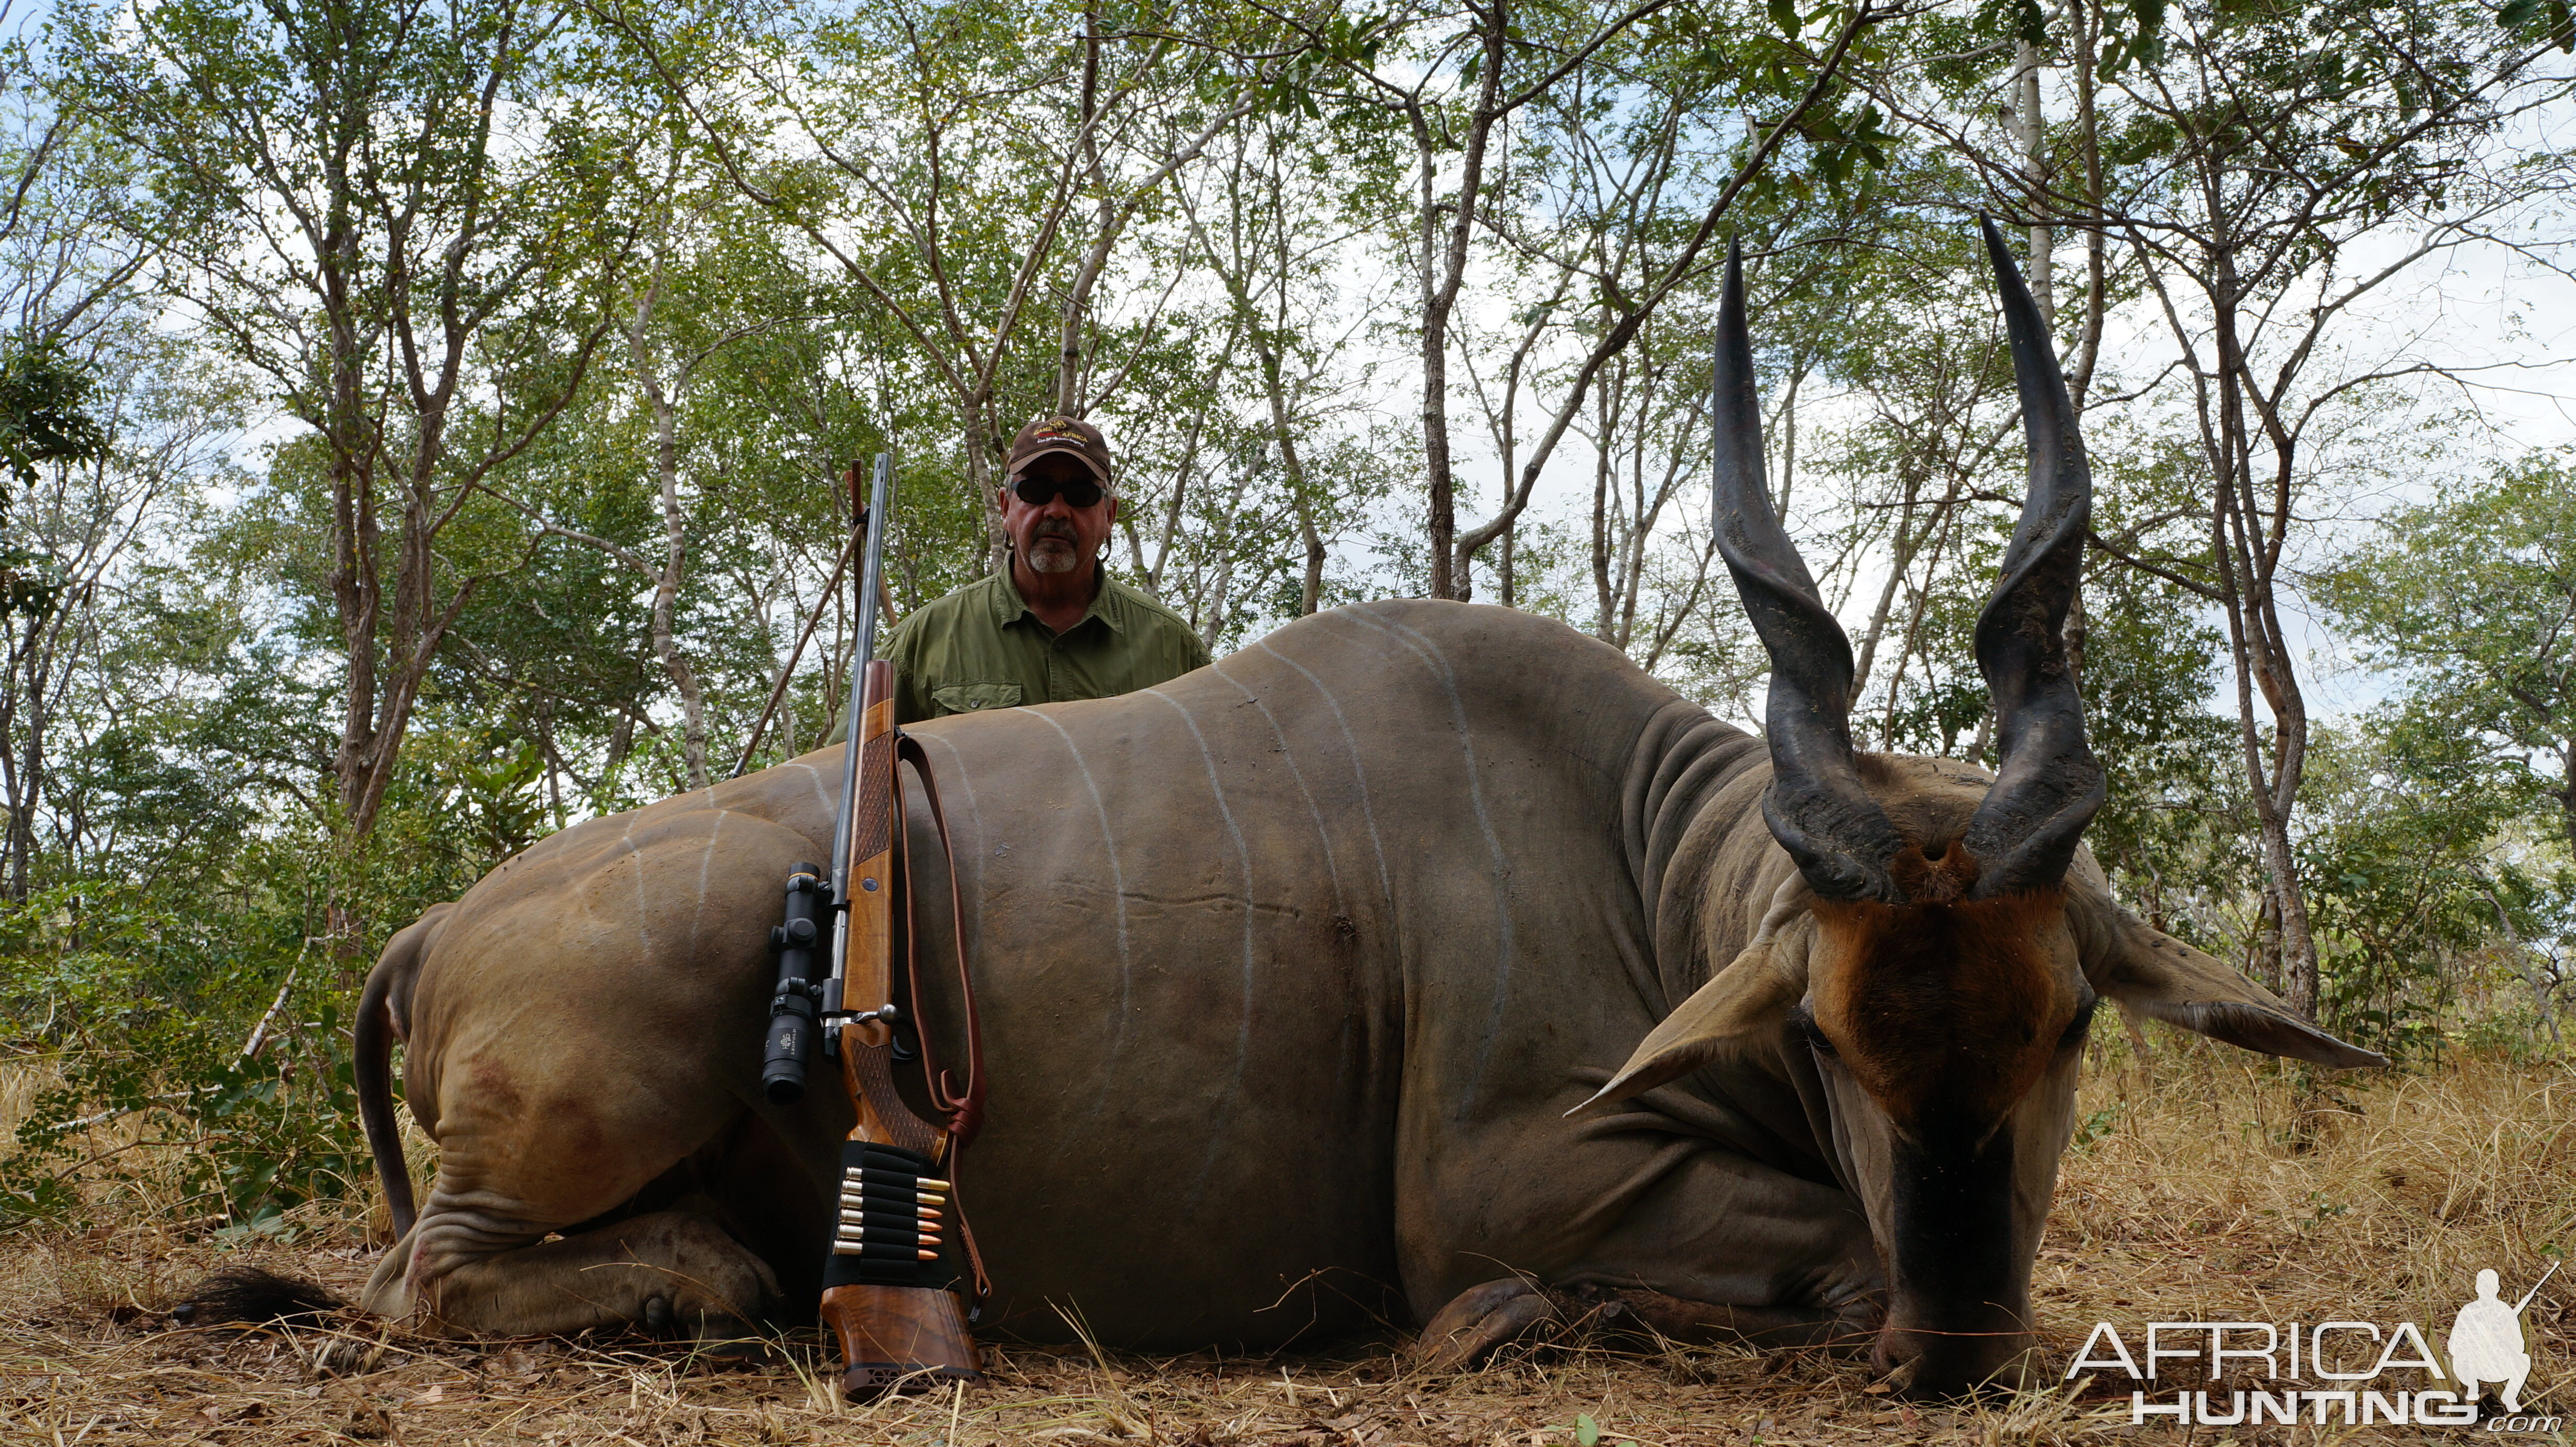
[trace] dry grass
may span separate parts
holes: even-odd
[[[1355,1344],[1327,1357],[1158,1359],[997,1349],[990,1388],[860,1409],[834,1401],[829,1360],[810,1333],[781,1339],[779,1361],[760,1370],[718,1370],[681,1348],[642,1340],[457,1344],[354,1318],[311,1328],[171,1330],[162,1312],[210,1267],[247,1260],[354,1289],[370,1260],[359,1217],[305,1210],[305,1242],[224,1250],[147,1223],[75,1236],[0,1236],[0,1443],[445,1444],[883,1443],[1357,1447],[1573,1444],[1583,1414],[1614,1444],[1839,1442],[1876,1439],[1993,1444],[2129,1439],[2322,1443],[2425,1440],[2442,1429],[2318,1426],[2179,1430],[2129,1427],[2125,1387],[1917,1409],[1890,1403],[1863,1368],[1810,1354],[1635,1349],[1595,1342],[1531,1351],[1483,1372],[1434,1379],[1407,1371],[1392,1342]],[[2221,1048],[2169,1045],[2143,1066],[2114,1040],[2089,1068],[2080,1103],[2090,1137],[2070,1155],[2038,1271],[2037,1302],[2059,1371],[2096,1319],[2124,1327],[2134,1345],[2148,1320],[2416,1320],[2439,1337],[2480,1266],[2497,1267],[2516,1296],[2576,1231],[2576,1076],[2564,1067],[2480,1062],[2330,1082],[2320,1094]],[[2576,1321],[2576,1281],[2560,1278],[2527,1314],[2537,1364],[2526,1406],[2558,1406],[2561,1342]],[[0,1129],[24,1087],[0,1072]]]

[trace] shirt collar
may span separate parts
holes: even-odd
[[[1100,585],[1082,620],[1075,627],[1096,618],[1113,632],[1122,636],[1128,631],[1128,616],[1121,594],[1123,590],[1106,572],[1105,565],[1101,565]],[[1006,627],[1024,618],[1037,621],[1016,588],[1009,554],[1005,554],[1005,567],[993,575],[992,608],[997,625]]]

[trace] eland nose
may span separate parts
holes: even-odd
[[[1915,1399],[1951,1398],[1989,1390],[2012,1391],[2039,1381],[2036,1338],[2027,1331],[2007,1325],[1985,1330],[1947,1330],[1901,1325],[1892,1322],[1880,1331],[1872,1352],[1872,1365],[1888,1374],[1888,1383],[1898,1394]]]

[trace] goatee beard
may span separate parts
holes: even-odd
[[[1072,544],[1060,538],[1043,537],[1032,541],[1027,560],[1033,572],[1049,575],[1071,573],[1078,569],[1082,560]]]

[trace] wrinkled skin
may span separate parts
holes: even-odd
[[[2225,966],[2148,930],[2111,903],[2087,860],[2055,897],[1957,907],[2011,914],[2011,939],[1934,979],[1881,969],[1871,921],[1816,907],[1754,807],[1770,775],[1763,748],[1573,630],[1508,610],[1410,601],[1319,614],[1174,683],[1128,696],[921,724],[954,830],[991,1074],[988,1128],[963,1160],[959,1191],[990,1265],[1003,1330],[1061,1336],[1072,1313],[1103,1343],[1147,1349],[1271,1346],[1391,1318],[1425,1320],[1431,1360],[1450,1365],[1576,1308],[1604,1309],[1668,1334],[1870,1346],[1915,1391],[1949,1391],[2010,1369],[2028,1346],[2027,1277],[2071,1114],[2077,1014],[2097,994],[2247,1046],[2345,1065],[2371,1059],[2315,1033]],[[783,1112],[761,1101],[756,1075],[780,885],[793,861],[826,858],[838,749],[549,837],[393,942],[369,990],[408,1040],[407,1096],[442,1155],[421,1219],[376,1273],[366,1305],[496,1334],[668,1320],[721,1336],[742,1319],[812,1311],[844,1100],[825,1087]],[[1985,777],[1948,761],[1871,761],[1873,788],[1908,837],[1935,842],[1973,810]],[[917,792],[909,816],[916,857],[937,859]],[[925,917],[925,961],[941,959],[947,932]],[[931,985],[930,1018],[954,1021],[948,986]],[[924,902],[946,896],[935,861],[917,884]]]

